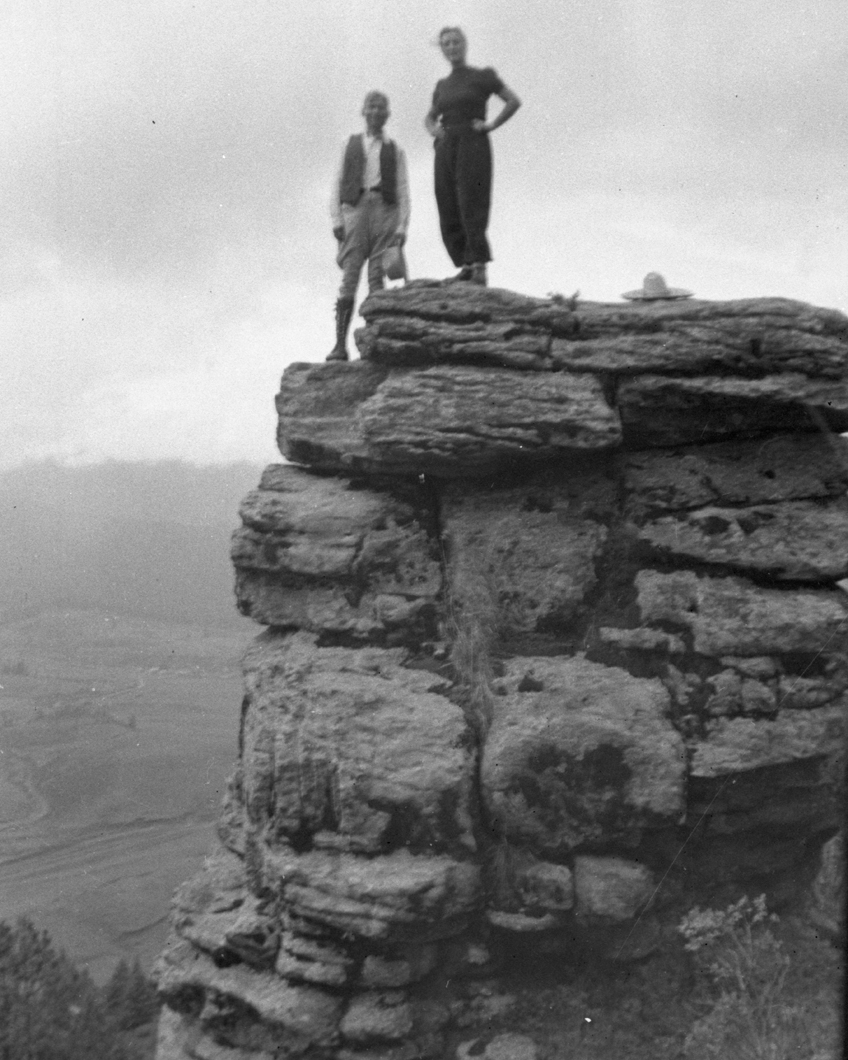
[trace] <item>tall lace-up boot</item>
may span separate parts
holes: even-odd
[[[335,309],[336,329],[336,343],[333,349],[327,357],[325,361],[349,361],[349,356],[346,344],[348,331],[353,313],[354,300],[350,298],[339,298],[336,303]]]

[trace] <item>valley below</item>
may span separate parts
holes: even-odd
[[[223,627],[210,627],[88,610],[55,610],[0,623],[0,920],[11,921],[26,915],[102,983],[120,959],[139,959],[147,969],[164,943],[171,897],[176,887],[196,872],[214,842],[214,828],[227,778],[235,763],[241,683],[239,659],[256,628],[238,619]]]

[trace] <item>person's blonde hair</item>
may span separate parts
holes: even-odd
[[[387,107],[389,106],[389,99],[386,93],[379,90],[372,90],[367,93],[364,99],[363,107],[367,106],[371,100],[377,98],[381,99],[385,102]]]
[[[445,34],[453,32],[459,34],[466,46],[468,42],[466,35],[460,26],[445,26],[439,31],[438,40],[439,45],[441,45],[442,39]]]

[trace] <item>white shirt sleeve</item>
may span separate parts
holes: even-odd
[[[333,229],[343,227],[343,218],[340,198],[341,194],[341,184],[347,145],[346,143],[341,152],[338,164],[336,169],[331,191],[330,210],[331,224]]]
[[[406,236],[409,224],[411,207],[407,165],[404,151],[397,145],[397,179],[398,221],[397,234]]]

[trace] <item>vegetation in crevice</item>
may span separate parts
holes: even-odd
[[[842,973],[836,951],[822,943],[795,940],[793,960],[779,934],[781,926],[777,916],[768,912],[764,894],[755,899],[745,896],[722,910],[693,908],[682,920],[679,928],[696,969],[695,999],[702,1009],[684,1043],[685,1060],[793,1060],[800,1057],[836,1058],[840,1051],[841,1030],[838,1019],[838,986]],[[823,988],[811,994],[810,983]]]

